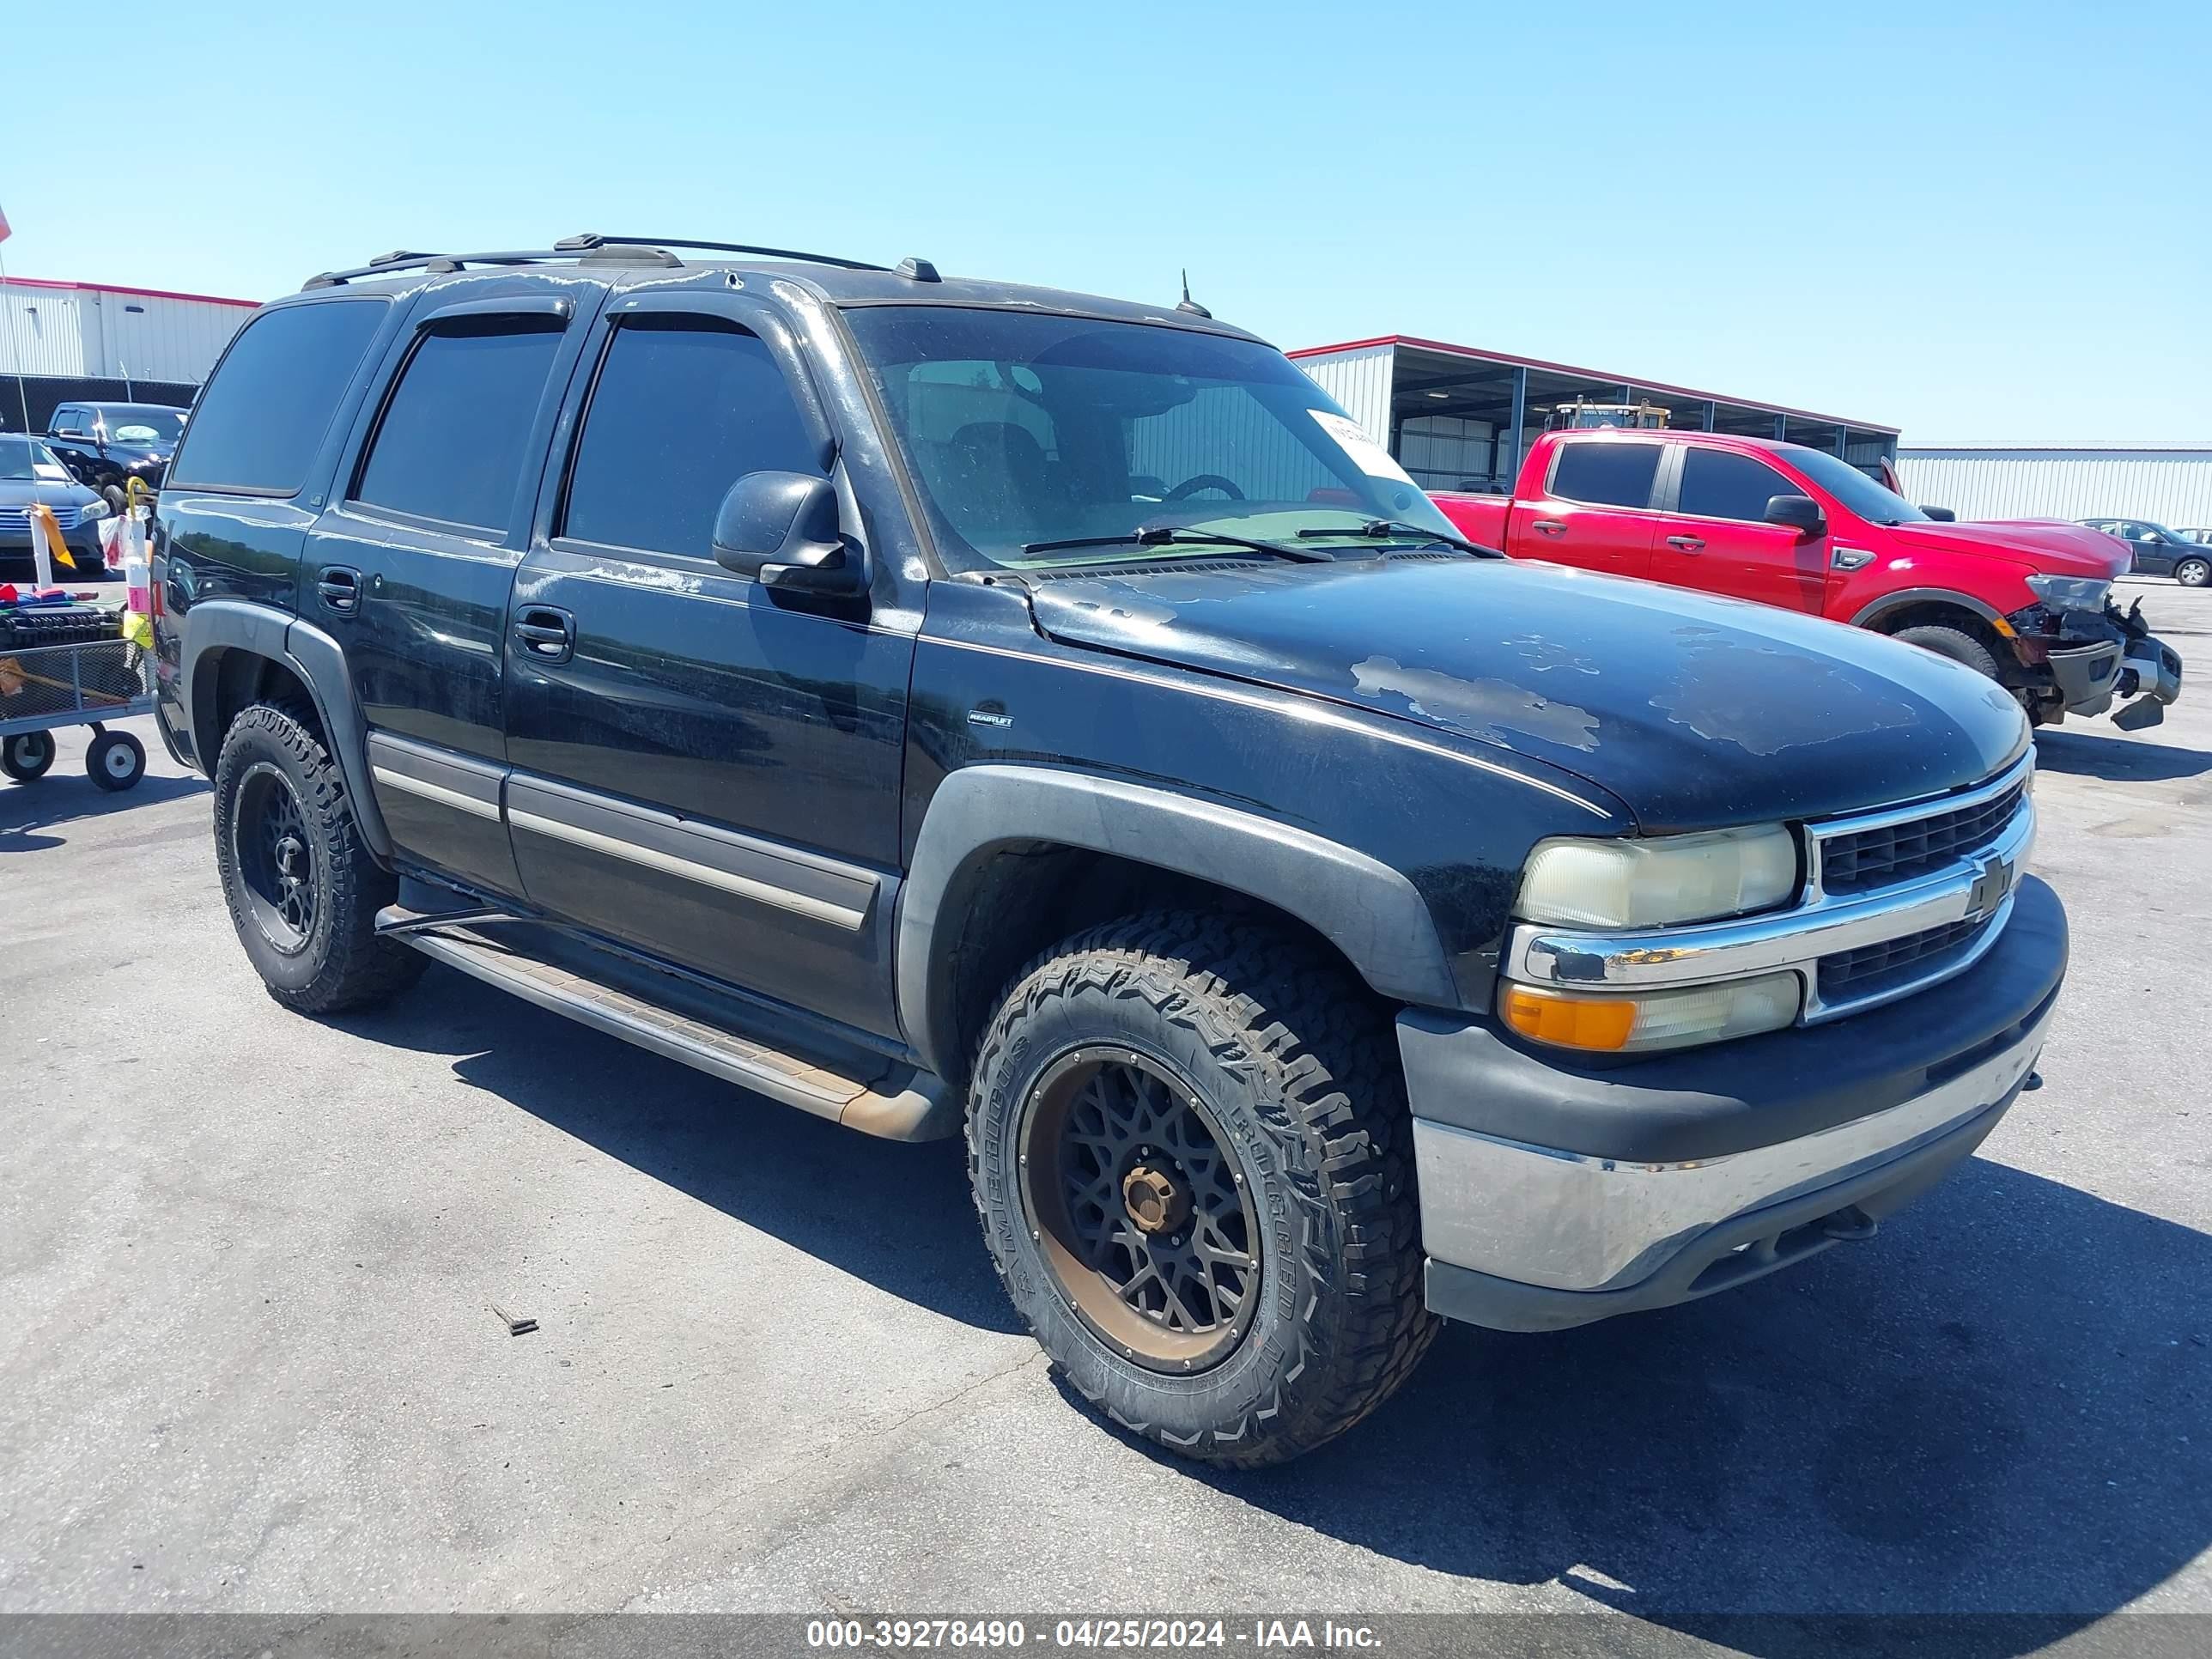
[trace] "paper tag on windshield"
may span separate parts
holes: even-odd
[[[1414,482],[1388,452],[1351,418],[1333,411],[1315,409],[1310,411],[1326,433],[1338,442],[1363,472],[1373,477],[1386,478],[1410,485]]]

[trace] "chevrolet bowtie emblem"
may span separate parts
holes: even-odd
[[[1967,920],[1978,921],[1987,918],[2006,900],[2014,882],[2014,866],[2004,857],[1991,853],[1974,859],[1975,876],[1967,900]]]

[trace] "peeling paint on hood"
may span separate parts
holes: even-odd
[[[1038,582],[1031,599],[1040,627],[1054,638],[1365,707],[1462,741],[1530,756],[1580,775],[1626,802],[1647,832],[1810,817],[1929,794],[1984,779],[2017,757],[2028,742],[2027,723],[2009,695],[1970,670],[1919,649],[1814,617],[1550,566],[1498,562],[1400,562],[1366,558],[1333,564],[1070,577]]]

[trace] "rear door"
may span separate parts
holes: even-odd
[[[1647,575],[1656,526],[1651,510],[1663,447],[1660,441],[1595,435],[1563,440],[1555,446],[1540,497],[1514,501],[1507,529],[1507,546],[1517,555],[1621,575]]]
[[[720,499],[741,475],[763,470],[830,474],[836,451],[821,402],[778,313],[746,296],[702,286],[616,299],[596,329],[562,427],[566,475],[548,477],[508,620],[507,805],[520,876],[533,904],[599,933],[740,987],[882,1036],[896,1035],[890,975],[890,927],[899,857],[899,798],[914,623],[856,603],[777,595],[714,561],[711,537]]]
[[[509,895],[520,891],[500,805],[505,762],[504,654],[508,593],[521,556],[551,425],[603,289],[545,273],[520,273],[425,291],[387,357],[380,397],[364,406],[336,502],[308,538],[301,611],[341,641],[367,726],[373,791],[396,848],[407,860],[470,885]]]
[[[1805,488],[1755,455],[1693,445],[1674,445],[1680,463],[1668,471],[1668,507],[1662,512],[1652,550],[1651,574],[1655,580],[1815,614],[1823,610],[1828,568],[1828,537],[1806,538],[1792,527],[1767,524],[1763,516],[1773,495],[1807,494]]]

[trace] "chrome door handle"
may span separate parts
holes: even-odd
[[[524,609],[513,625],[513,633],[533,658],[550,662],[567,661],[571,655],[574,635],[574,623],[570,614],[554,607],[535,606]]]
[[[325,568],[320,571],[317,586],[318,595],[327,609],[343,614],[352,613],[358,609],[360,599],[360,571],[351,567],[334,566]]]

